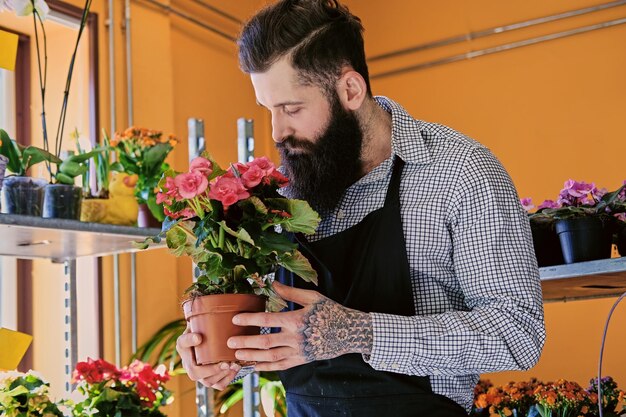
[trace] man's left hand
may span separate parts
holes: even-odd
[[[277,327],[281,328],[280,333],[250,336],[235,336],[228,339],[228,346],[236,350],[236,359],[256,362],[255,370],[260,371],[268,371],[283,370],[317,360],[330,359],[349,353],[371,354],[373,335],[371,319],[369,314],[347,308],[315,291],[293,288],[274,281],[274,290],[284,299],[302,305],[302,309],[287,312],[271,313],[240,313],[233,318],[233,323],[242,326]]]

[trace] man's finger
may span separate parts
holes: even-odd
[[[285,285],[275,280],[272,284],[273,289],[276,291],[279,296],[285,300],[294,302],[302,306],[305,306],[317,302],[322,297],[317,291],[311,290],[300,289]]]
[[[293,356],[295,351],[292,347],[280,347],[267,350],[247,349],[237,350],[235,353],[236,358],[240,360],[258,362],[279,362]]]
[[[193,347],[198,345],[202,342],[202,338],[201,334],[188,332],[187,331],[181,335],[177,340],[177,348],[182,348],[184,349]]]
[[[290,358],[286,359],[276,362],[260,362],[255,365],[255,371],[276,371],[289,369],[293,367],[301,365],[307,362],[300,358]]]
[[[237,325],[242,326],[276,327],[286,327],[291,323],[290,312],[285,312],[281,313],[241,313],[234,316],[232,322]]]
[[[291,346],[297,341],[295,341],[284,333],[273,333],[273,334],[246,336],[234,336],[229,338],[227,342],[228,347],[232,349],[252,348],[257,349],[268,349],[280,346]]]
[[[200,379],[200,382],[204,385],[208,387],[211,387],[224,379],[228,378],[233,372],[229,370],[225,370],[227,371],[221,371],[213,375]]]
[[[230,371],[227,376],[222,379],[211,386],[211,388],[213,388],[221,391],[225,389],[236,376],[238,372],[236,371]]]

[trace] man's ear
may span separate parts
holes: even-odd
[[[359,109],[367,96],[367,87],[364,78],[357,72],[351,69],[348,69],[343,72],[337,83],[337,90],[340,101],[342,105],[345,109],[354,111]]]

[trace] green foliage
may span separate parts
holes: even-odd
[[[26,374],[14,372],[0,373],[0,415],[4,416],[45,417],[63,416],[56,403],[49,398],[49,384],[45,382],[31,371]]]
[[[33,146],[24,147],[9,137],[8,133],[4,130],[0,128],[0,153],[9,159],[7,166],[8,171],[20,176],[26,175],[28,169],[37,164],[45,161],[58,164],[62,162],[59,158],[43,149]]]

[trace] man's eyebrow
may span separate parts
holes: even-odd
[[[275,104],[273,107],[276,108],[287,106],[300,105],[304,104],[304,101],[290,100],[291,101],[286,101]],[[266,107],[265,105],[261,103],[257,100],[256,102],[258,106]]]

